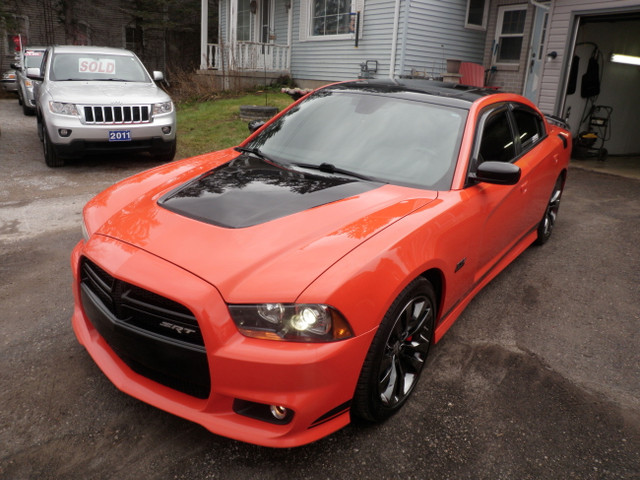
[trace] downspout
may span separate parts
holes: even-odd
[[[396,58],[397,43],[398,41],[400,7],[401,0],[396,0],[395,5],[393,24],[393,28],[391,50],[390,63],[389,76],[392,80],[395,76]]]
[[[544,10],[549,10],[550,8],[550,4],[545,4],[538,2],[540,1],[533,0],[529,0],[529,3],[534,6],[538,8],[540,8]]]
[[[405,0],[405,10],[404,15],[402,35],[401,46],[400,71],[401,76],[405,71],[405,59],[406,45],[408,34],[408,27],[411,8],[411,0]]]
[[[292,39],[293,17],[293,10],[294,6],[292,0],[287,0],[289,1],[288,16],[288,21],[287,44],[288,48],[287,53],[287,69],[290,77],[292,77],[291,65],[292,49]],[[285,0],[285,6],[287,3]]]
[[[201,0],[201,23],[200,56],[200,70],[208,70],[208,4],[208,0]]]

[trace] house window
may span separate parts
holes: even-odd
[[[238,0],[237,33],[237,41],[252,41],[253,25],[253,16],[251,12],[251,0]]]
[[[487,15],[489,4],[489,0],[467,0],[467,6],[465,27],[477,29],[486,29]]]
[[[496,42],[497,46],[496,61],[499,63],[511,63],[515,64],[519,63],[523,44],[526,13],[526,6],[516,5],[510,6],[500,7],[498,14],[498,22],[496,32]]]
[[[312,7],[313,7],[312,16],[312,35],[316,36],[348,34],[353,32],[353,28],[351,20],[351,0],[313,0]]]
[[[364,27],[364,14],[365,0],[301,0],[300,29],[300,40],[334,40],[353,39],[356,32],[356,14],[360,12],[358,34],[361,39]]]

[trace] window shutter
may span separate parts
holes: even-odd
[[[313,0],[300,0],[300,11],[299,34],[299,41],[306,41],[309,35],[309,31],[310,3]]]

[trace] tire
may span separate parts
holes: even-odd
[[[33,116],[35,113],[35,109],[33,109],[27,106],[23,101],[22,105],[23,113],[26,116]]]
[[[177,140],[174,140],[171,145],[170,150],[165,153],[154,155],[154,158],[159,160],[160,162],[165,163],[171,162],[174,158],[176,153],[176,150]]]
[[[357,385],[351,409],[352,416],[371,422],[380,422],[395,414],[405,403],[413,391],[424,366],[432,340],[437,309],[435,292],[430,282],[420,276],[409,284],[395,300],[384,317],[368,351]]]
[[[537,238],[534,243],[537,245],[542,245],[546,243],[551,236],[557,217],[564,185],[564,180],[562,175],[557,179],[553,189],[543,217],[537,228]]]
[[[64,165],[64,160],[60,158],[56,152],[54,147],[52,143],[49,138],[49,135],[45,126],[42,124],[43,142],[43,147],[45,159],[45,162],[48,167],[55,168],[60,167]]]

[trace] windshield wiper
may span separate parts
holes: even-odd
[[[322,172],[333,174],[338,174],[345,175],[364,180],[371,181],[380,182],[380,180],[375,178],[364,175],[363,174],[338,167],[333,164],[324,162],[318,165],[314,164],[300,163],[294,163],[293,165],[303,168],[318,170]]]

